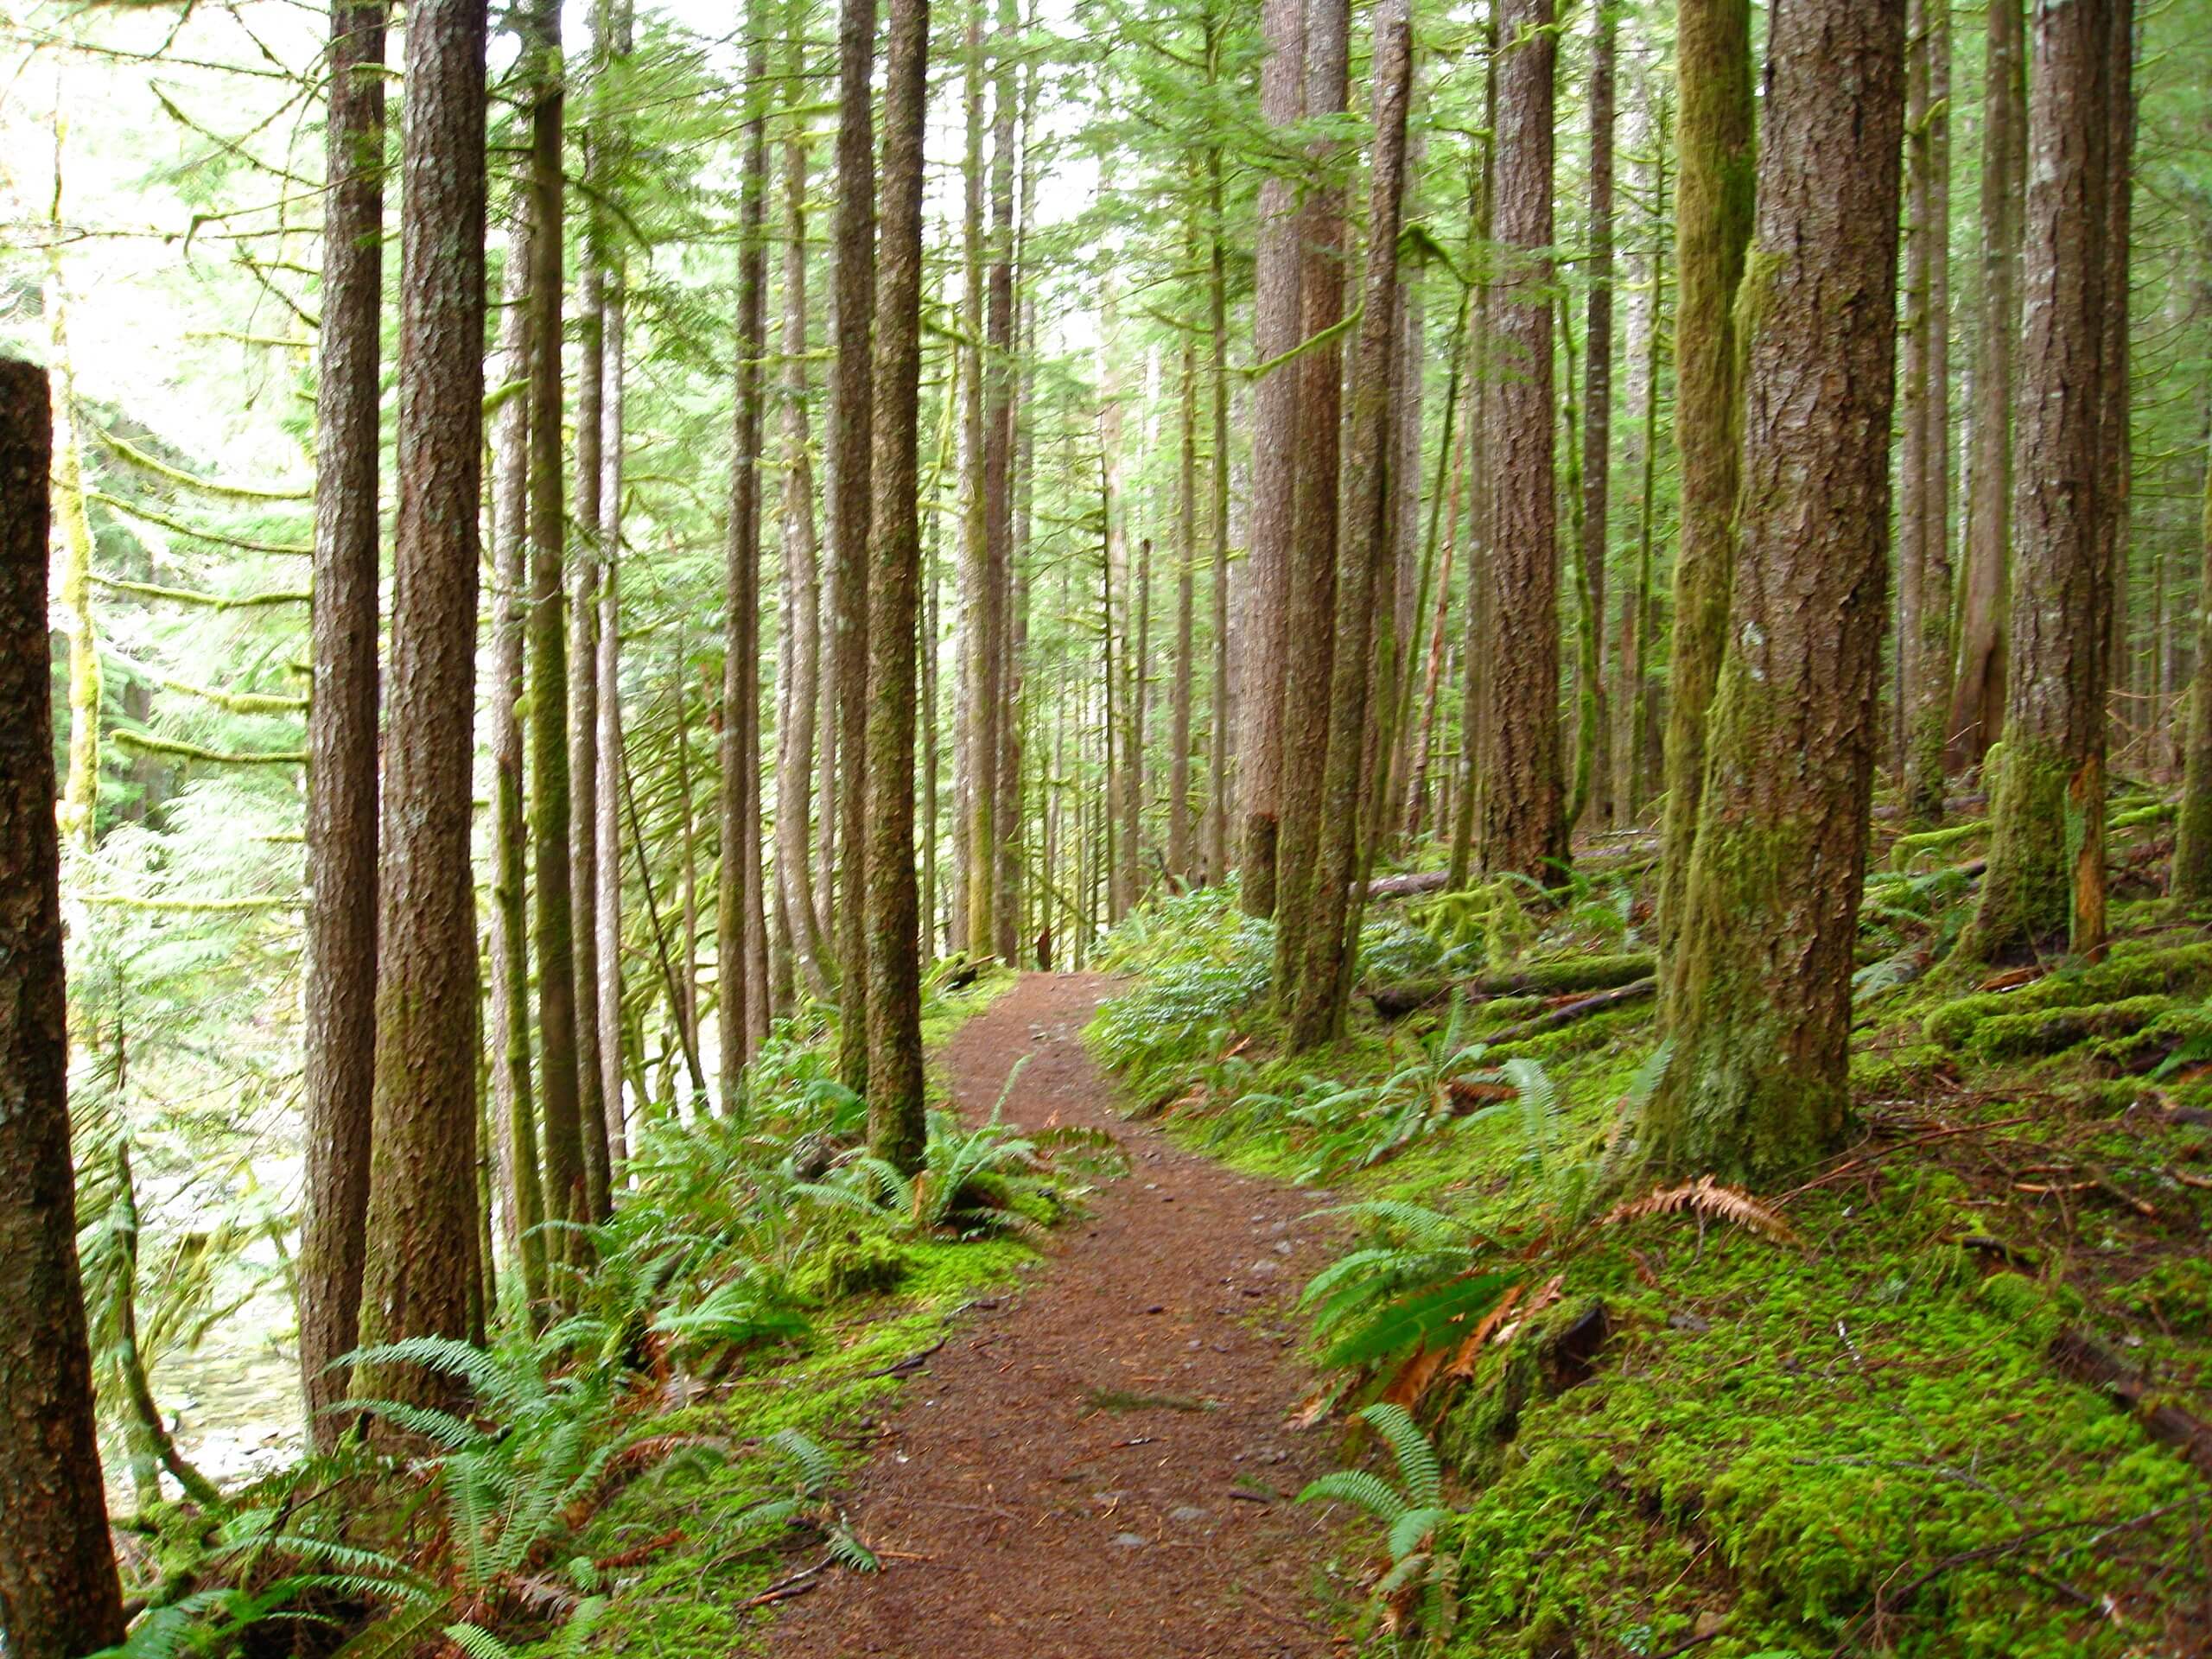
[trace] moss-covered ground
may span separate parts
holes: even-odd
[[[1851,1144],[1740,1225],[1714,1203],[1613,1222],[1607,1211],[1641,1193],[1622,1173],[1659,1040],[1648,999],[1499,1048],[1483,1036],[1576,995],[1434,998],[1393,1021],[1363,1009],[1334,1047],[1283,1057],[1266,1000],[1267,932],[1221,893],[1176,899],[1122,930],[1115,959],[1139,980],[1092,1027],[1093,1046],[1127,1078],[1135,1110],[1164,1113],[1173,1134],[1241,1167],[1328,1187],[1318,1202],[1360,1204],[1364,1243],[1404,1242],[1382,1203],[1410,1204],[1451,1217],[1477,1269],[1525,1275],[1521,1317],[1477,1339],[1464,1376],[1419,1374],[1402,1354],[1340,1372],[1342,1409],[1386,1389],[1414,1407],[1446,1459],[1455,1516],[1434,1542],[1458,1566],[1455,1605],[1397,1641],[1462,1656],[1806,1655],[2111,1656],[2197,1653],[2212,1642],[2212,1440],[2186,1444],[2212,1383],[2212,1090],[2191,1059],[2207,1029],[2212,926],[2171,912],[2146,882],[2123,887],[2108,962],[1926,976],[1971,910],[1971,876],[1955,869],[1877,877],[1862,941]],[[1479,901],[1378,906],[1363,953],[1366,991],[1427,980],[1468,986],[1502,967]],[[1513,961],[1565,964],[1645,944],[1649,878],[1597,874],[1548,909],[1523,897],[1503,905]],[[2082,1370],[2086,1350],[2145,1385],[2133,1408]],[[2125,835],[2113,847],[2124,879],[2154,858]],[[1567,1327],[1603,1338],[1562,1358]],[[1975,850],[1963,835],[1936,849],[1948,860]]]

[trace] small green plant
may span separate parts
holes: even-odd
[[[1033,1230],[1055,1214],[1060,1199],[1057,1185],[1042,1166],[1037,1145],[994,1113],[989,1121],[974,1130],[964,1129],[950,1112],[931,1111],[924,1169],[911,1176],[872,1154],[853,1157],[820,1182],[798,1184],[793,1191],[824,1204],[888,1216],[903,1230],[917,1236],[944,1235],[967,1237]]]
[[[1431,1649],[1440,1647],[1449,1630],[1458,1563],[1450,1552],[1439,1547],[1439,1533],[1457,1519],[1457,1512],[1444,1503],[1440,1459],[1428,1438],[1402,1406],[1378,1402],[1357,1414],[1390,1448],[1398,1474],[1395,1484],[1365,1468],[1338,1470],[1310,1483],[1299,1495],[1299,1502],[1344,1502],[1363,1511],[1382,1527],[1386,1565],[1370,1592],[1382,1630],[1393,1635],[1420,1633]]]

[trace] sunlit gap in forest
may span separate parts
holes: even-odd
[[[0,1654],[4,1659],[921,1653],[982,1655],[2127,1656],[2212,1652],[2212,0],[748,0],[736,8],[618,0],[213,0],[84,8],[35,0],[0,24]]]

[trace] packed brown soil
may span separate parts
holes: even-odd
[[[1295,1358],[1295,1290],[1321,1263],[1315,1194],[1241,1178],[1122,1118],[1079,1039],[1082,1027],[1111,986],[1099,976],[1033,975],[957,1034],[943,1060],[957,1103],[971,1120],[988,1113],[1015,1062],[1028,1055],[1005,1109],[1021,1126],[1088,1125],[1112,1131],[1130,1156],[1131,1173],[1100,1187],[1084,1216],[1053,1234],[1034,1281],[992,1306],[978,1306],[905,1390],[842,1503],[854,1529],[884,1560],[880,1575],[834,1573],[791,1603],[770,1643],[778,1656],[926,1655],[950,1659],[1164,1659],[1167,1656],[1311,1656],[1335,1651],[1324,1617],[1330,1521],[1291,1500],[1339,1451],[1332,1433],[1298,1433],[1286,1420],[1315,1381]]]

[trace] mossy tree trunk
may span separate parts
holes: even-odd
[[[618,1168],[626,1157],[623,1094],[626,1020],[623,1016],[621,801],[625,769],[622,710],[619,691],[620,664],[620,591],[624,504],[627,294],[626,263],[618,240],[607,250],[606,295],[602,333],[604,390],[601,413],[599,541],[602,563],[596,642],[601,695],[597,708],[599,764],[595,801],[597,871],[594,885],[598,980],[594,988],[600,1030],[602,1103],[611,1167]],[[611,52],[617,60],[627,60],[633,48],[633,0],[607,0],[613,16]]]
[[[917,485],[928,0],[892,0],[887,32],[880,232],[877,245],[870,617],[868,746],[871,787],[868,803],[868,1104],[870,1146],[874,1154],[909,1173],[920,1168],[925,1149],[926,1125],[920,1024],[920,925],[915,842],[916,639],[922,563]]]
[[[79,1260],[67,1087],[67,1047],[48,604],[53,428],[47,375],[25,362],[0,359],[0,747],[11,759],[0,771],[0,1506],[10,1535],[0,1554],[0,1634],[14,1659],[71,1659],[120,1643],[125,1630],[101,1480],[90,1355]]]
[[[1902,621],[1898,643],[1904,809],[1908,825],[1923,829],[1940,822],[1943,810],[1947,726],[1951,707],[1952,573],[1949,546],[1948,277],[1948,166],[1949,0],[1916,0],[1909,26],[1904,370],[1900,416],[1898,553]]]
[[[379,918],[380,951],[366,1281],[361,1319],[365,1342],[422,1336],[467,1338],[476,1268],[475,1161],[478,996],[470,843],[483,378],[486,10],[483,0],[416,0],[406,33],[397,518]],[[450,1376],[413,1366],[385,1366],[354,1384],[359,1394],[433,1404],[454,1404],[458,1387]]]
[[[836,150],[831,406],[825,448],[829,476],[829,526],[833,571],[833,669],[836,712],[835,751],[834,826],[835,899],[832,909],[839,966],[838,1075],[848,1086],[865,1095],[868,1078],[868,1000],[869,938],[866,919],[867,783],[869,639],[870,427],[873,395],[871,352],[876,279],[873,74],[876,25],[876,0],[842,0],[838,29],[839,114]]]
[[[1611,687],[1604,670],[1610,518],[1613,385],[1614,141],[1618,12],[1612,0],[1600,0],[1593,14],[1589,105],[1588,251],[1583,429],[1580,458],[1581,492],[1578,588],[1585,606],[1579,623],[1583,639],[1576,699],[1577,732],[1572,821],[1605,828],[1613,821]]]
[[[1306,961],[1322,833],[1323,779],[1326,765],[1330,703],[1315,690],[1332,683],[1338,574],[1343,352],[1333,330],[1344,316],[1348,235],[1338,141],[1323,139],[1310,152],[1313,176],[1301,216],[1301,353],[1289,368],[1300,380],[1294,435],[1294,518],[1286,575],[1287,627],[1277,798],[1275,995],[1287,1012]],[[1306,113],[1310,117],[1334,115],[1346,109],[1350,25],[1348,0],[1315,0],[1306,16]]]
[[[1405,181],[1408,106],[1411,84],[1411,25],[1408,0],[1383,0],[1375,14],[1373,52],[1375,149],[1370,175],[1367,261],[1351,386],[1344,532],[1340,554],[1319,830],[1306,950],[1290,990],[1289,1044],[1297,1050],[1318,1046],[1341,1029],[1348,989],[1357,915],[1348,895],[1361,868],[1362,825],[1370,818],[1363,787],[1370,784],[1370,702],[1391,695],[1386,649],[1382,684],[1371,692],[1378,628],[1376,613],[1388,600],[1382,587],[1394,565],[1394,413],[1396,354],[1402,342],[1397,249]]]
[[[1494,232],[1502,264],[1491,303],[1499,379],[1491,392],[1491,574],[1495,638],[1511,644],[1491,658],[1483,817],[1484,863],[1491,870],[1520,874],[1548,886],[1561,880],[1569,853],[1559,719],[1559,562],[1555,458],[1553,272],[1556,36],[1553,0],[1507,0],[1500,9]]]
[[[1265,917],[1275,912],[1284,676],[1288,645],[1288,571],[1295,520],[1295,424],[1300,372],[1288,364],[1262,377],[1255,392],[1249,588],[1240,673],[1243,725],[1237,741],[1243,906],[1249,914]],[[1286,172],[1272,170],[1260,186],[1253,350],[1259,363],[1272,363],[1295,346],[1300,337],[1303,270],[1295,186]],[[1268,128],[1279,131],[1300,119],[1306,109],[1306,16],[1302,0],[1266,0],[1261,18],[1267,53],[1261,69],[1261,113]]]
[[[1751,9],[1747,0],[1683,0],[1677,12],[1677,168],[1675,434],[1681,474],[1669,660],[1658,926],[1663,1008],[1682,981],[1674,966],[1706,771],[1707,711],[1722,663],[1734,557],[1732,538],[1742,459],[1742,410],[1734,305],[1752,225],[1756,130],[1751,87]]]
[[[2212,899],[2212,434],[2208,432],[2200,526],[2201,545],[2195,677],[2189,695],[2183,782],[2171,883],[2171,896],[2186,905],[2199,906]]]
[[[1000,0],[995,37],[984,332],[982,504],[984,516],[986,731],[980,734],[989,786],[977,804],[974,823],[988,850],[979,849],[976,868],[991,900],[975,947],[1012,963],[1020,931],[1019,861],[1008,856],[1019,813],[1019,725],[1014,593],[1016,552],[1014,497],[1016,428],[1015,131],[1020,102],[1014,67],[1019,20],[1011,0]]]
[[[734,442],[725,548],[723,671],[717,806],[721,853],[716,895],[716,956],[720,1107],[726,1116],[741,1116],[746,1109],[745,1071],[751,1045],[751,1001],[766,988],[753,985],[749,957],[748,849],[757,849],[760,816],[756,782],[759,747],[762,385],[761,363],[766,349],[767,111],[760,94],[767,79],[767,0],[755,0],[749,27],[746,81],[754,98],[747,125],[741,171]]]
[[[1964,577],[1956,666],[1948,725],[1948,763],[1955,768],[1980,763],[2000,731],[2005,690],[2013,486],[2012,423],[2018,334],[2026,99],[2024,34],[2021,0],[1988,0],[1986,10],[1986,53],[1981,122],[1978,259],[1980,268]]]
[[[1851,978],[1870,816],[1891,493],[1888,454],[1895,385],[1897,214],[1904,103],[1904,0],[1804,0],[1777,13],[1755,236],[1741,308],[1745,337],[1744,480],[1726,655],[1713,708],[1707,778],[1681,915],[1678,989],[1667,1020],[1674,1060],[1643,1122],[1645,1159],[1657,1173],[1760,1183],[1782,1178],[1830,1148],[1846,1126]]]
[[[2039,5],[2035,22],[2024,277],[2025,328],[2022,340],[2016,463],[2014,572],[2003,753],[1993,762],[1991,849],[1979,906],[1957,949],[1963,962],[1997,961],[2062,937],[2077,952],[2100,949],[2104,933],[2105,711],[2112,582],[2105,524],[2115,454],[2104,433],[2106,305],[2126,301],[2107,293],[2107,193],[2112,187],[2113,32],[2127,27],[2113,0]]]
[[[364,1259],[375,1039],[379,531],[378,507],[385,0],[338,0],[332,9],[325,239],[318,366],[316,518],[307,819],[308,906],[304,934],[302,1058],[303,1202],[298,1274],[299,1359],[309,1437],[321,1448],[334,1445],[341,1426],[322,1409],[346,1396],[346,1370],[334,1363],[356,1346]]]

